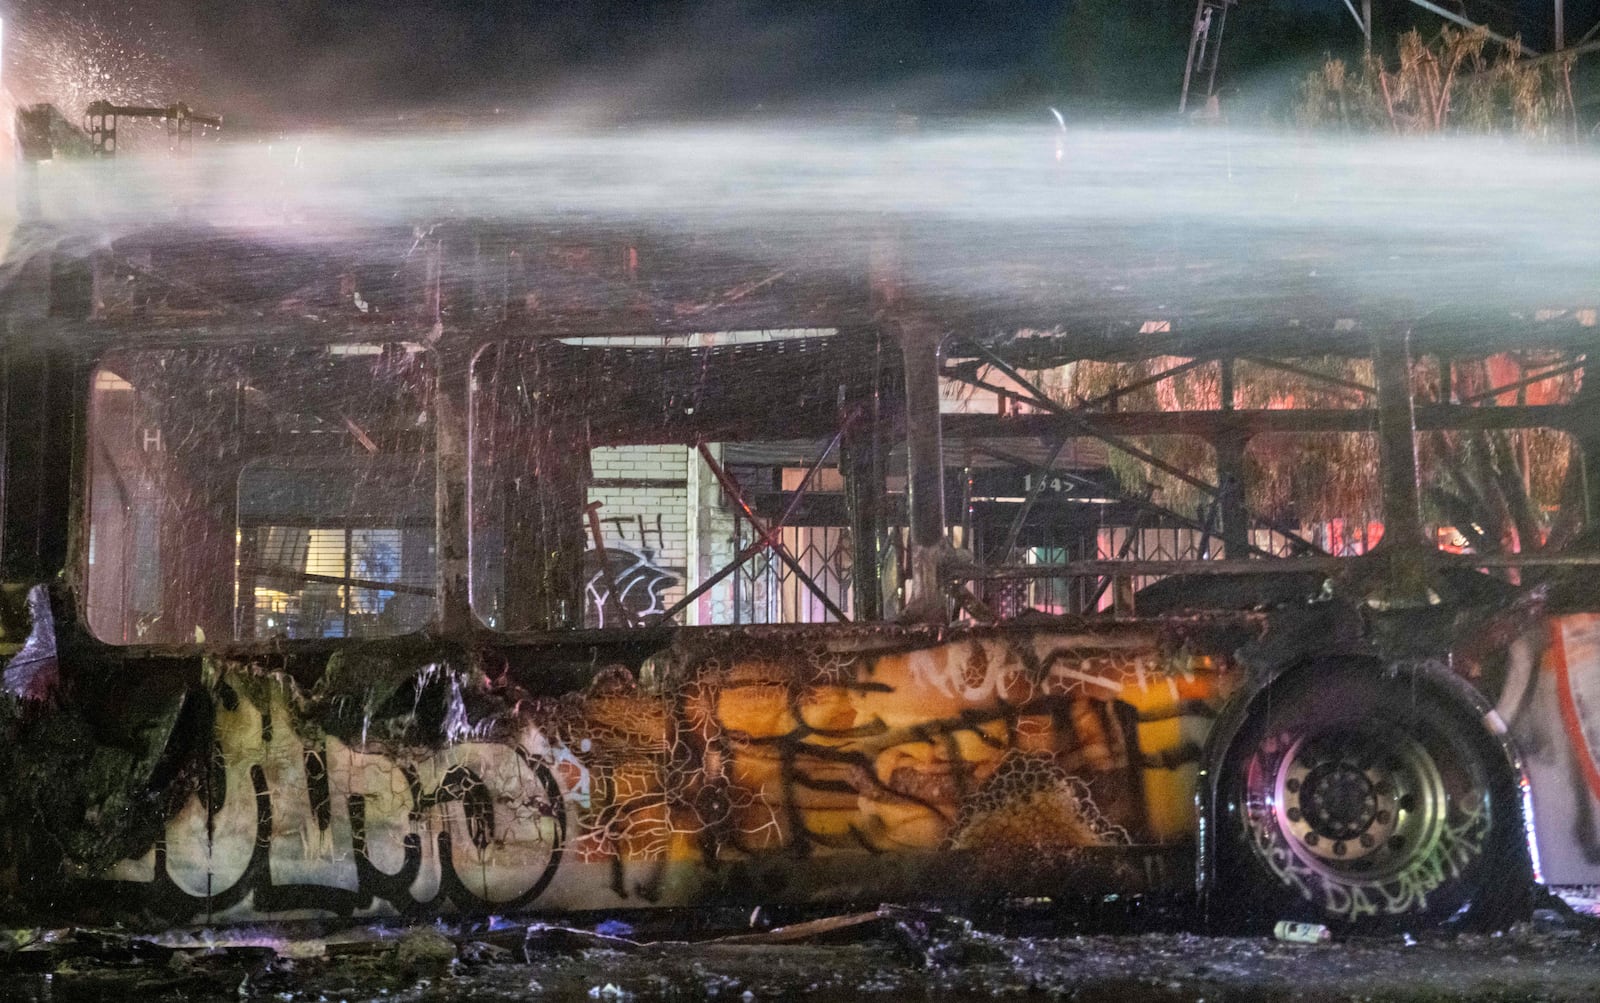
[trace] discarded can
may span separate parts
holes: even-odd
[[[1281,941],[1296,943],[1326,943],[1331,940],[1331,932],[1328,927],[1320,924],[1286,921],[1279,921],[1274,928],[1274,936]]]

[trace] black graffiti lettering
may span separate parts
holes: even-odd
[[[226,760],[220,743],[212,743],[203,790],[208,821],[216,816],[221,810],[226,798],[227,792]]]
[[[373,864],[366,851],[364,808],[365,799],[357,794],[349,797],[353,843],[360,847],[354,852],[359,886],[377,899],[382,899],[402,913],[422,908],[410,898],[410,889],[414,886],[422,867],[422,837],[413,831],[402,838],[402,863],[400,869],[392,874],[383,871]]]
[[[308,750],[304,756],[306,778],[312,813],[320,830],[327,831],[331,822],[332,806],[325,759],[325,750]]]
[[[347,916],[383,903],[402,914],[434,912],[446,907],[464,911],[519,908],[532,902],[547,889],[559,869],[567,833],[565,799],[549,766],[514,746],[482,744],[445,748],[423,763],[399,762],[358,750],[302,749],[305,794],[293,774],[263,764],[272,762],[265,734],[259,744],[217,740],[201,788],[153,848],[153,880],[101,880],[106,895],[175,922],[222,917],[247,903],[254,913],[315,911]],[[326,857],[325,880],[318,880],[318,856],[289,857],[302,881],[273,879],[274,842],[303,837],[312,825],[333,848],[319,847]],[[371,790],[365,776],[402,776],[402,790]],[[384,830],[401,835],[397,843],[374,839],[375,810],[382,814]],[[250,783],[230,801],[229,772]],[[252,748],[265,762],[241,762],[243,748]],[[425,859],[429,831],[438,857]],[[253,825],[246,824],[243,812],[253,810]],[[279,813],[290,828],[278,831]],[[181,868],[173,849],[183,848]]]

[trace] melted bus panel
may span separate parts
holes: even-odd
[[[167,823],[155,847],[105,870],[109,894],[157,908],[173,920],[232,920],[289,913],[598,908],[898,897],[928,898],[1160,889],[1183,884],[1202,735],[1242,675],[1225,657],[1151,628],[1084,624],[1037,630],[997,628],[945,636],[919,629],[699,631],[683,635],[636,674],[620,665],[602,669],[582,691],[537,698],[508,676],[495,679],[446,659],[408,667],[406,656],[336,664],[310,689],[244,662],[217,658],[208,668],[216,702],[214,768]]]

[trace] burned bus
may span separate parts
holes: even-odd
[[[1596,668],[1592,522],[1600,390],[1582,377],[1596,322],[1582,302],[1471,321],[1288,296],[1224,317],[1134,290],[1090,301],[1057,259],[1007,243],[1008,295],[965,300],[907,280],[947,231],[902,220],[818,257],[814,248],[575,223],[461,219],[289,243],[249,227],[121,225],[93,242],[20,226],[6,280],[3,394],[4,740],[0,745],[7,897],[17,914],[158,924],[335,917],[1176,893],[1229,920],[1303,918],[1358,931],[1458,920],[1500,925],[1527,910],[1542,848],[1593,834],[1587,686]]]

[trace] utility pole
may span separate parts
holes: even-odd
[[[1192,85],[1198,85],[1203,79],[1206,90],[1205,96],[1208,101],[1216,92],[1216,81],[1227,10],[1239,0],[1197,0],[1180,99],[1179,114],[1186,113]]]
[[[1559,52],[1565,48],[1564,13],[1564,0],[1554,0],[1554,51]]]

